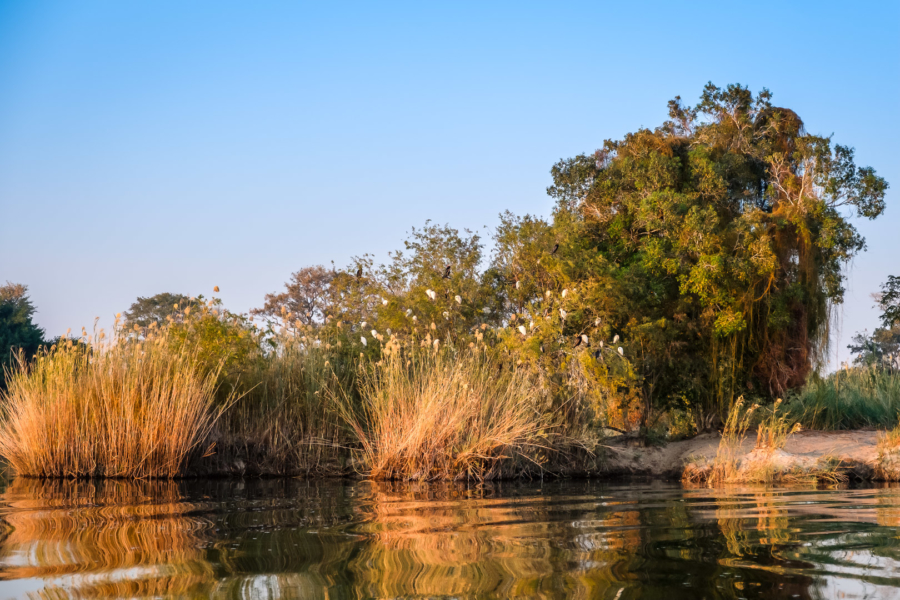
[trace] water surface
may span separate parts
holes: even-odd
[[[18,478],[0,487],[0,598],[205,597],[242,598],[605,598],[609,599],[750,598],[900,598],[900,488],[837,489],[779,488],[684,489],[680,484],[646,483],[555,482],[506,483],[482,486],[386,484],[287,480],[144,482],[45,482]]]

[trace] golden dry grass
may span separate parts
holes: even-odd
[[[686,468],[684,478],[688,483],[705,483],[711,487],[727,484],[744,483],[774,483],[819,482],[833,484],[845,481],[847,476],[840,470],[840,462],[827,456],[814,465],[802,466],[791,461],[789,456],[781,453],[790,435],[800,430],[800,423],[792,423],[784,413],[778,414],[782,404],[780,399],[776,401],[771,410],[762,408],[757,403],[744,411],[744,398],[738,398],[727,420],[714,461],[709,469]],[[744,442],[756,414],[762,415],[757,420],[757,435],[755,447],[749,453]]]
[[[218,413],[213,407],[216,373],[201,374],[197,369],[191,344],[171,342],[164,331],[143,340],[122,340],[84,345],[65,341],[39,354],[30,365],[21,360],[8,378],[9,386],[2,399],[4,413],[0,429],[0,453],[19,475],[46,477],[76,477],[87,476],[153,478],[168,478],[182,474],[188,456],[206,436]]]
[[[549,447],[555,434],[550,418],[540,407],[541,389],[526,370],[504,368],[475,350],[467,353],[412,351],[408,356],[398,351],[387,353],[386,359],[360,372],[361,407],[354,408],[346,398],[341,401],[342,414],[361,444],[361,463],[368,476],[377,479],[490,479],[535,468]]]

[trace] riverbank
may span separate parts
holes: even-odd
[[[881,454],[878,442],[885,433],[877,430],[857,430],[853,431],[803,431],[791,434],[782,449],[757,449],[755,436],[749,435],[742,441],[737,443],[736,457],[740,463],[737,469],[748,469],[762,460],[769,460],[776,471],[782,474],[794,473],[798,475],[813,472],[826,466],[836,466],[836,472],[849,479],[864,480],[897,480],[897,470],[887,463],[893,463],[894,453]],[[636,447],[624,439],[612,439],[604,446],[606,453],[599,474],[611,477],[640,476],[673,480],[704,481],[715,464],[722,438],[719,433],[706,433],[691,439],[671,442],[661,446]]]
[[[0,397],[5,412],[0,423],[0,455],[18,475],[43,478],[104,478],[167,479],[189,477],[347,477],[407,481],[473,481],[578,477],[612,478],[633,475],[711,485],[727,483],[836,482],[851,479],[900,480],[900,434],[895,418],[900,378],[894,373],[863,372],[811,386],[804,396],[762,404],[735,399],[721,425],[724,434],[706,434],[654,446],[645,441],[691,434],[697,426],[690,410],[659,414],[644,438],[610,431],[637,431],[642,410],[621,409],[629,388],[622,386],[616,398],[595,397],[579,363],[550,381],[543,366],[517,361],[484,345],[463,350],[385,338],[377,359],[341,353],[342,339],[279,338],[276,351],[255,355],[256,339],[238,363],[209,357],[202,333],[170,326],[142,337],[123,337],[88,348],[70,340],[47,349],[28,363],[21,360]],[[186,321],[182,326],[223,325],[210,305],[200,319]]]
[[[827,469],[841,478],[863,481],[900,481],[900,451],[883,451],[878,445],[885,435],[884,431],[869,429],[850,431],[802,431],[792,434],[781,449],[756,449],[756,437],[751,433],[736,447],[737,469],[748,469],[767,460],[777,475],[799,477]],[[609,437],[593,451],[558,457],[546,466],[544,477],[561,478],[577,478],[586,477],[606,479],[648,478],[703,483],[716,462],[722,438],[720,433],[705,433],[690,439],[670,442],[659,445],[645,445],[635,438],[627,436]],[[196,460],[190,465],[187,473],[189,477],[219,476],[258,477],[286,476],[311,478],[332,477],[362,477],[363,464],[357,464],[348,453],[343,460],[333,459],[321,464],[288,471],[270,468],[254,458],[254,448],[248,447],[239,456],[232,453],[213,455]]]

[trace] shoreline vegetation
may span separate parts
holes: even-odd
[[[209,337],[206,326],[223,322],[213,300],[137,336],[129,336],[121,324],[110,339],[102,331],[76,340],[64,338],[8,373],[0,438],[0,454],[18,476],[46,478],[180,478],[236,476],[366,477],[381,480],[485,480],[524,477],[649,477],[681,480],[687,485],[712,486],[753,483],[841,484],[850,480],[900,481],[900,427],[887,428],[900,408],[900,396],[878,396],[872,389],[892,389],[900,375],[870,367],[851,368],[811,382],[788,401],[762,406],[737,399],[722,430],[687,436],[677,418],[667,415],[668,435],[655,438],[590,426],[595,414],[571,405],[554,406],[539,377],[525,365],[510,364],[484,343],[462,350],[437,347],[429,337],[411,345],[375,334],[372,344],[383,344],[377,360],[345,360],[340,340],[278,334],[270,352],[256,356],[245,354],[241,366],[229,360],[236,352],[212,353],[196,340]],[[822,415],[848,394],[858,405],[865,390],[872,414],[847,423],[856,427],[822,427]],[[261,345],[252,336],[240,342],[247,350]]]
[[[112,327],[46,341],[31,320],[34,310],[22,285],[0,286],[0,342],[13,350],[0,379],[0,454],[20,476],[166,478],[198,475],[347,476],[426,481],[640,473],[680,477],[690,484],[809,482],[837,484],[851,477],[900,478],[900,374],[900,279],[891,277],[881,290],[882,328],[858,339],[857,366],[820,378],[834,307],[843,301],[843,269],[866,245],[851,220],[876,218],[884,211],[887,183],[870,168],[855,165],[853,149],[809,133],[796,112],[773,105],[768,89],[755,95],[740,84],[719,88],[709,83],[693,108],[677,97],[669,103],[669,120],[553,165],[548,193],[555,203],[551,219],[501,213],[490,255],[478,234],[425,222],[384,265],[365,254],[344,267],[305,266],[250,314],[234,314],[219,298],[165,293],[137,300]],[[857,456],[840,448],[796,451],[798,441],[817,435],[846,442],[836,431],[882,429]],[[710,449],[711,432],[722,432]]]

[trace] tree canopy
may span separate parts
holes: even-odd
[[[124,314],[126,327],[130,329],[135,327],[146,328],[152,324],[161,325],[169,318],[179,314],[184,308],[196,304],[195,300],[185,295],[165,292],[149,297],[139,297]]]
[[[0,350],[4,354],[0,358],[0,387],[2,387],[5,378],[3,372],[11,364],[14,354],[21,351],[28,358],[34,355],[43,342],[44,331],[33,322],[33,317],[36,311],[27,293],[28,286],[6,282],[0,289]]]
[[[695,107],[686,106],[677,97],[669,103],[670,119],[654,130],[642,129],[619,140],[607,140],[598,152],[561,161],[552,169],[554,184],[547,190],[557,201],[554,223],[564,238],[564,275],[597,291],[584,304],[585,309],[622,332],[633,352],[647,404],[682,397],[711,409],[750,389],[779,394],[803,383],[828,341],[829,307],[843,300],[842,267],[866,245],[849,219],[856,216],[874,219],[883,212],[887,183],[870,168],[854,165],[852,148],[832,143],[831,139],[806,133],[803,122],[793,110],[774,106],[766,89],[756,95],[738,84],[722,89],[708,83]]]

